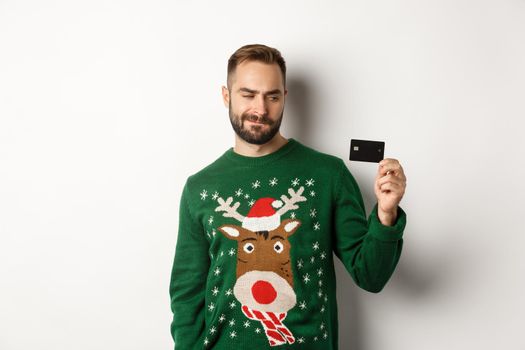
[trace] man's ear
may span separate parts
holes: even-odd
[[[223,102],[226,108],[229,108],[229,103],[230,97],[229,92],[227,87],[223,86],[222,87],[222,94]]]

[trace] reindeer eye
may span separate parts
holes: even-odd
[[[277,253],[281,253],[283,250],[283,244],[279,241],[277,241],[274,245],[274,249]]]
[[[252,253],[254,250],[255,249],[253,244],[251,243],[246,243],[243,247],[244,251],[247,253]]]

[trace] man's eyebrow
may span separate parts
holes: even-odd
[[[242,87],[237,90],[240,92],[246,92],[254,94],[259,92],[260,91],[250,89],[245,87]]]
[[[265,95],[282,95],[282,93],[280,89],[273,89],[275,90],[271,90],[265,93]]]
[[[237,91],[244,92],[255,94],[260,92],[261,91],[251,89],[244,87],[242,87]],[[269,91],[268,91],[264,94],[267,95],[282,95],[282,93],[280,89],[274,89]]]

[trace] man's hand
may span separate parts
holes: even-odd
[[[397,159],[385,158],[380,162],[376,179],[374,189],[378,202],[378,217],[382,224],[388,226],[393,225],[397,217],[397,211],[398,205],[404,195],[406,186],[406,178],[403,169]]]

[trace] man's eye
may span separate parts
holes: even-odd
[[[274,97],[270,97],[270,100],[274,101],[278,101],[279,99],[279,97],[273,96]]]
[[[254,96],[252,95],[243,95],[243,97],[247,98],[251,98]]]

